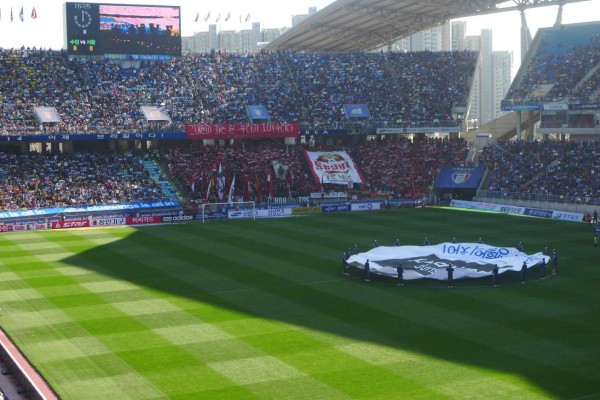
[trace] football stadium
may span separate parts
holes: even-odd
[[[600,220],[600,22],[562,24],[562,9],[583,0],[433,0],[336,0],[254,52],[182,50],[181,6],[65,2],[63,6],[64,48],[57,50],[23,47],[0,51],[0,399],[543,399],[600,400]],[[522,13],[520,67],[500,103],[502,114],[487,123],[473,124],[471,108],[482,107],[479,88],[485,74],[483,49],[456,49],[449,51],[396,51],[390,43],[455,19],[517,10]],[[525,15],[528,9],[558,5],[555,24],[529,35]]]

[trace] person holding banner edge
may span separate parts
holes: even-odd
[[[448,266],[446,269],[447,272],[448,288],[453,288],[453,273],[454,269],[452,265],[453,264],[448,264]]]
[[[397,267],[396,269],[397,273],[397,284],[398,286],[402,286],[404,285],[403,274],[404,271],[401,262]]]
[[[499,285],[499,269],[497,265],[495,265],[492,271],[493,288],[494,287],[498,287]]]

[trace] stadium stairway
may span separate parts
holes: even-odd
[[[487,133],[492,135],[490,139],[494,142],[500,140],[508,140],[516,135],[516,112],[513,111],[503,115],[500,117],[485,124],[480,127],[461,134],[461,137],[469,143],[471,143],[475,141],[477,134],[483,133]],[[532,113],[532,121],[529,121],[529,116],[528,112],[523,112],[522,115],[521,124],[522,134],[525,135],[529,124],[534,124],[539,121],[540,117],[539,111]]]
[[[182,197],[171,182],[167,179],[163,173],[161,168],[154,159],[150,158],[145,158],[143,161],[144,168],[147,170],[151,178],[155,180],[159,185],[164,194],[170,199],[180,199]]]

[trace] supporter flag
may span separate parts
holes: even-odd
[[[256,197],[258,202],[260,203],[262,200],[262,196],[261,191],[259,178],[257,172],[256,174],[255,183]]]
[[[195,191],[195,184],[196,180],[194,178],[193,184],[192,182],[191,189],[192,193],[196,192]]]
[[[217,179],[217,191],[218,199],[219,201],[223,201],[224,197],[224,193],[226,182],[226,178],[224,174],[220,174]]]
[[[215,21],[217,24],[220,20],[220,12],[217,16],[216,20]]]
[[[228,197],[228,201],[229,203],[233,203],[233,198],[235,190],[235,176],[234,174],[230,187]]]
[[[23,5],[20,11],[19,16],[19,17],[22,22],[24,22],[24,10]]]
[[[31,19],[36,19],[37,17],[37,12],[34,6],[32,9],[31,15]]]
[[[209,179],[207,188],[206,197],[207,201],[209,199],[211,188],[212,183],[212,179]]]
[[[250,199],[250,194],[252,191],[252,185],[250,181],[250,177],[246,175],[244,177],[243,183],[244,181],[244,201],[249,201]]]
[[[204,20],[206,23],[210,18],[210,10],[205,17]]]
[[[321,192],[324,192],[324,172],[321,173],[320,186]]]
[[[11,8],[10,17],[10,21],[12,24],[13,20],[13,14],[12,5]]]
[[[273,160],[275,161],[272,161],[272,164],[276,179],[286,179],[286,177],[288,170],[288,165],[284,164],[277,160]]]
[[[249,21],[251,16],[249,12],[245,19],[245,22],[248,22]]]
[[[229,12],[226,17],[225,20],[226,23],[230,18],[231,14],[231,12]]]
[[[217,191],[218,201],[222,201],[224,197],[224,193],[226,181],[221,164],[219,164],[219,167],[217,179]]]
[[[269,173],[267,176],[267,180],[269,183],[269,198],[272,200],[274,197],[274,189],[273,182],[274,180],[272,175],[269,171]]]
[[[198,22],[199,20],[199,12],[198,12],[195,18],[195,21],[193,22]]]

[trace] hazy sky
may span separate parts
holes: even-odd
[[[190,36],[195,32],[206,31],[209,23],[214,23],[217,15],[221,13],[221,29],[246,29],[250,27],[251,22],[263,22],[266,28],[287,27],[291,26],[291,16],[297,14],[306,14],[310,6],[315,6],[319,10],[332,3],[332,0],[221,0],[217,1],[181,0],[128,0],[122,1],[107,0],[91,2],[99,3],[146,4],[175,5],[181,7],[182,36]],[[7,48],[19,47],[23,45],[57,49],[65,47],[64,30],[64,0],[0,0],[0,47]],[[520,14],[515,11],[510,13],[495,14],[467,19],[467,35],[477,35],[483,29],[493,29],[493,50],[513,50],[516,68],[520,54]],[[563,12],[563,23],[589,22],[600,19],[600,0],[590,0],[582,2],[566,5]],[[546,7],[526,11],[527,20],[533,37],[538,28],[552,26],[555,21],[558,7]],[[37,12],[37,19],[31,19],[31,13],[34,6]],[[24,23],[18,18],[22,6],[24,11]],[[225,16],[231,12],[231,19],[224,23]],[[207,23],[203,20],[210,11],[210,19]],[[250,12],[250,20],[247,24],[243,22]],[[13,23],[10,22],[11,5],[13,14]],[[195,23],[196,14],[200,16],[199,21]],[[240,25],[240,15],[243,21]]]

